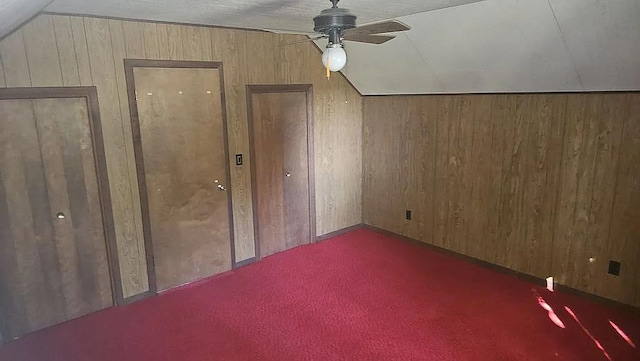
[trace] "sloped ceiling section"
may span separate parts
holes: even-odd
[[[445,93],[524,92],[640,90],[640,0],[463,0],[342,0],[339,5],[351,9],[358,17],[359,24],[396,18],[412,26],[411,30],[382,45],[346,44],[349,60],[343,72],[362,94],[420,94]],[[280,32],[307,32],[311,30],[313,17],[331,4],[327,0],[56,0],[45,10],[55,12],[263,29]],[[318,41],[317,45],[323,48],[327,42]]]
[[[50,0],[0,0],[0,39],[4,37],[43,9],[47,5],[52,1]]]
[[[56,0],[46,10],[53,12],[85,14],[188,23],[271,30],[276,31],[313,32],[312,18],[322,10],[331,7],[330,0]],[[339,2],[339,7],[349,8],[355,12],[360,24],[475,2],[479,0],[344,0]]]
[[[640,0],[563,0],[537,1],[489,0],[463,6],[402,17],[398,18],[413,28],[392,42],[377,46],[353,43],[347,45],[349,60],[343,72],[362,94],[454,93],[640,90]]]

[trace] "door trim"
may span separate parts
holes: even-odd
[[[120,271],[110,193],[107,167],[99,108],[97,91],[95,86],[83,86],[81,87],[35,87],[13,88],[0,88],[0,100],[24,99],[69,98],[83,98],[87,101],[90,131],[91,135],[99,197],[102,215],[103,229],[106,245],[107,260],[110,272],[110,282],[112,290],[112,297],[113,307],[123,303],[122,282]],[[0,318],[0,327],[3,322]]]
[[[259,226],[257,210],[257,192],[255,159],[256,159],[254,136],[252,102],[252,94],[271,93],[306,92],[307,117],[307,141],[308,163],[308,179],[310,216],[309,223],[310,226],[309,243],[314,243],[316,240],[316,218],[315,195],[314,139],[313,132],[313,97],[312,84],[270,84],[266,85],[246,85],[247,96],[247,116],[249,135],[249,140],[251,171],[254,236],[255,258],[256,261],[261,259],[260,246],[258,235]]]
[[[151,68],[193,68],[218,69],[219,73],[220,85],[221,109],[223,129],[225,168],[225,173],[228,185],[227,190],[228,194],[227,202],[229,221],[229,231],[232,269],[235,265],[235,249],[234,228],[232,204],[232,186],[230,169],[229,148],[224,79],[222,62],[193,61],[154,60],[140,59],[124,59],[125,74],[131,121],[131,126],[140,200],[141,204],[143,232],[147,265],[149,291],[125,299],[126,303],[133,302],[157,294],[158,289],[155,270],[151,232],[143,154],[142,149],[140,125],[135,90],[134,68],[138,67]]]

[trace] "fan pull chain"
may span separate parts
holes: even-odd
[[[327,79],[330,79],[330,56],[327,57],[326,73]]]

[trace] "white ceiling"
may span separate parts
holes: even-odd
[[[9,33],[36,14],[52,1],[50,0],[0,0],[0,39]]]
[[[343,72],[363,94],[515,92],[584,91],[615,90],[640,90],[640,0],[489,0],[462,6],[397,18],[413,28],[400,38],[379,46],[352,43],[347,45],[349,60]]]
[[[399,19],[412,27],[410,31],[398,35],[397,39],[382,45],[347,43],[346,48],[349,60],[343,72],[362,94],[409,94],[432,93],[578,91],[595,90],[640,90],[640,0],[342,0],[339,5],[350,9],[357,15],[359,24],[393,18]],[[276,31],[305,32],[312,28],[312,17],[331,4],[327,0],[56,0],[45,9],[54,12],[264,29]],[[0,13],[3,2],[17,4],[20,0],[0,0]],[[38,0],[23,0],[24,4],[42,2]]]
[[[86,14],[200,24],[272,30],[280,31],[285,30],[297,32],[313,32],[312,18],[322,10],[331,7],[330,0],[55,0],[46,11],[67,13]],[[475,2],[479,0],[344,0],[339,2],[338,6],[351,9],[357,16],[360,24]]]

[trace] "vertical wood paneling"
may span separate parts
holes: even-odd
[[[26,87],[31,86],[31,81],[29,69],[22,31],[16,31],[4,39],[0,43],[0,58],[2,61],[4,72],[6,86],[11,87]]]
[[[502,174],[501,199],[499,222],[501,226],[498,234],[500,242],[505,246],[496,262],[501,265],[516,269],[521,267],[517,257],[522,256],[522,239],[524,235],[524,227],[520,227],[524,223],[523,196],[523,190],[525,185],[527,168],[524,160],[527,135],[530,96],[525,95],[515,95],[510,97],[507,106],[509,110],[509,116],[506,121],[505,128],[505,149],[503,157]]]
[[[250,166],[251,162],[248,139],[246,85],[245,60],[245,50],[246,32],[226,29],[210,29],[210,35],[212,58],[222,60],[225,85],[225,94],[227,105],[227,123],[229,135],[229,152],[231,168],[233,214],[236,261],[250,259],[256,255],[254,244],[254,231]],[[245,166],[235,166],[235,154],[243,154]]]
[[[89,59],[89,55],[84,22],[84,18],[74,17],[70,17],[71,28],[78,70],[80,81],[80,85],[85,86],[93,85],[93,81]]]
[[[202,47],[201,45],[200,32],[198,28],[191,26],[179,26],[179,30],[183,47],[184,57],[187,60],[195,60],[199,61],[204,60]]]
[[[436,179],[435,166],[437,150],[437,112],[439,105],[439,98],[435,97],[428,98],[424,105],[420,107],[420,114],[423,121],[419,131],[420,136],[423,140],[422,156],[420,162],[420,183],[417,185],[421,191],[420,198],[427,201],[419,204],[417,209],[419,213],[418,219],[424,220],[418,228],[418,235],[420,239],[428,239],[428,242],[433,242],[435,225],[435,206],[436,196],[434,191]],[[416,96],[413,100],[414,104],[420,104],[421,98]]]
[[[618,297],[607,284],[621,282],[607,274],[608,261],[615,256],[608,253],[610,243],[617,243],[621,240],[609,236],[610,222],[616,218],[611,217],[617,179],[616,175],[622,131],[628,117],[626,104],[627,94],[589,94],[570,96],[569,106],[574,107],[579,115],[568,119],[572,122],[567,124],[564,160],[569,167],[563,167],[563,181],[564,187],[560,195],[560,207],[569,212],[560,215],[558,233],[562,238],[555,237],[554,250],[560,257],[564,256],[564,262],[557,258],[554,264],[554,272],[558,272],[562,277],[562,281],[569,286],[603,294],[614,299]]]
[[[112,24],[118,23],[121,24],[122,37],[123,37],[121,44],[124,46],[126,58],[133,59],[138,59],[145,58],[145,44],[143,32],[143,24],[141,23],[129,21],[111,21]],[[117,31],[115,26],[111,26],[112,38],[114,37],[113,31]]]
[[[62,79],[62,84],[65,86],[80,86],[80,75],[78,70],[79,68],[75,50],[71,24],[69,17],[63,16],[58,17],[51,17],[55,33],[55,38]]]
[[[262,32],[147,23],[66,16],[48,15],[36,18],[37,23],[28,25],[29,29],[18,31],[0,42],[0,86],[31,86],[30,70],[34,72],[36,83],[55,86],[72,85],[96,85],[98,92],[103,128],[124,296],[131,296],[148,290],[144,244],[141,232],[140,207],[132,144],[130,119],[123,67],[123,58],[155,58],[171,60],[214,60],[223,62],[230,155],[236,262],[255,256],[246,98],[246,85],[261,83],[313,83],[314,113],[317,235],[324,234],[362,222],[362,98],[339,73],[327,80],[319,60],[322,53],[311,43],[303,43],[284,48],[279,44],[299,40],[300,36],[271,34]],[[42,37],[48,41],[41,49],[33,46],[39,40],[28,31],[44,26],[53,29]],[[234,166],[236,153],[244,154],[244,166]],[[29,57],[25,48],[24,32],[28,34]],[[45,54],[43,49],[56,50]],[[45,66],[36,70],[36,63]],[[420,176],[412,180],[416,185]]]
[[[324,68],[317,65],[321,55],[317,48],[312,48],[309,52],[308,68],[310,73],[314,97],[314,130],[315,152],[316,224],[317,234],[319,235],[362,222],[361,204],[362,144],[362,122],[356,119],[362,119],[362,98],[344,79],[341,74],[333,74],[330,80],[326,79]]]
[[[211,29],[202,27],[204,28],[199,28],[195,29],[199,32],[199,37],[198,42],[201,48],[202,60],[207,61],[214,61],[212,50],[211,37]]]
[[[40,87],[45,86],[52,86],[62,84],[62,79],[61,68],[58,57],[58,50],[56,44],[55,33],[52,21],[50,16],[39,16],[32,21],[25,25],[22,29],[31,78],[31,85]]]
[[[166,25],[166,29],[168,50],[169,60],[189,60],[184,57],[183,43],[183,39],[181,35],[181,27],[178,25]]]
[[[364,106],[363,175],[364,222],[382,228],[538,277],[554,276],[559,283],[637,306],[638,267],[636,260],[640,255],[638,217],[635,206],[638,202],[640,172],[630,164],[639,164],[640,147],[637,142],[639,96],[635,93],[595,94],[529,94],[366,97]],[[435,125],[432,171],[419,158],[430,142],[417,126],[425,122],[416,109],[421,107],[430,114]],[[430,206],[432,210],[432,237],[426,231],[416,235],[416,229],[430,223],[422,220]],[[623,267],[620,276],[607,275],[607,267],[609,259],[621,261]],[[434,180],[429,195],[418,186],[419,177],[429,177],[431,172]],[[415,207],[412,222],[404,219],[404,207]]]
[[[619,277],[607,275],[607,282],[602,285],[601,292],[605,295],[627,303],[633,303],[636,307],[640,307],[640,273],[638,269],[638,259],[640,259],[640,244],[638,240],[640,236],[640,206],[640,175],[638,175],[638,164],[640,164],[640,93],[628,94],[627,103],[627,115],[624,120],[624,128],[619,150],[619,161],[616,172],[617,177],[614,189],[614,203],[612,211],[609,238],[607,246],[607,255],[613,259],[621,262],[621,272]]]
[[[491,147],[493,132],[491,113],[492,107],[491,96],[483,95],[471,98],[472,116],[468,126],[473,126],[473,133],[469,165],[469,175],[471,183],[471,191],[468,218],[468,232],[466,248],[466,254],[478,258],[484,256],[483,247],[484,240],[491,236],[488,232],[491,212],[488,206],[491,200],[489,183],[492,179],[484,176],[487,169],[491,168]]]
[[[276,83],[277,54],[279,43],[277,35],[260,32],[246,32],[245,53],[246,80],[248,84],[263,84]],[[262,61],[253,61],[259,59]]]
[[[277,58],[276,65],[277,76],[280,82],[292,84],[309,83],[310,79],[310,72],[306,62],[294,62],[289,59],[308,59],[309,50],[314,50],[309,45],[303,42],[309,40],[304,36],[300,36],[281,34],[277,38],[279,51],[276,55]],[[302,41],[301,43],[295,43]]]
[[[144,52],[146,59],[160,59],[159,47],[157,24],[153,23],[148,23],[146,22],[141,24],[143,29]]]
[[[620,254],[613,255],[609,251],[609,244],[619,242],[617,238],[609,238],[609,232],[611,226],[617,179],[616,175],[620,156],[623,128],[632,115],[628,113],[629,108],[627,103],[628,99],[633,98],[633,94],[623,94],[609,94],[603,99],[602,106],[599,112],[595,143],[596,152],[593,176],[593,187],[589,212],[590,224],[590,234],[596,250],[594,254],[595,262],[590,266],[593,272],[590,276],[597,281],[587,280],[591,285],[587,290],[611,297],[619,297],[608,287],[608,283],[622,283],[633,276],[623,273],[620,278],[612,276],[607,274],[609,260],[619,260]],[[635,261],[625,257],[626,272],[632,270],[628,267]],[[625,147],[624,152],[634,154],[638,151]],[[632,245],[627,244],[628,250],[633,255],[634,250]],[[636,247],[636,260],[640,255],[640,247]],[[630,282],[627,287],[633,288]],[[631,298],[630,293],[627,297]]]
[[[418,175],[418,160],[420,156],[422,144],[412,144],[408,142],[397,142],[398,148],[396,167],[398,171],[391,173],[397,175],[397,185],[401,190],[402,197],[398,200],[402,201],[398,205],[400,213],[404,212],[409,209],[417,209],[417,204],[411,195],[419,190],[416,186]],[[406,98],[406,102],[405,106],[407,111],[403,117],[399,118],[396,124],[400,133],[400,140],[416,133],[416,128],[420,126],[423,121],[419,114],[419,108],[415,105],[411,98]],[[416,222],[405,221],[401,226],[400,233],[406,235],[415,235],[417,232]],[[409,166],[414,163],[416,167]]]
[[[160,59],[171,59],[170,54],[169,46],[168,31],[168,24],[156,24],[156,33],[158,48],[158,55]]]
[[[563,152],[564,158],[562,162],[563,176],[563,188],[560,194],[560,204],[561,210],[558,233],[561,238],[554,244],[556,259],[554,266],[554,274],[558,274],[561,282],[578,288],[591,290],[592,286],[590,280],[594,277],[595,265],[590,263],[589,258],[597,256],[599,248],[598,241],[592,232],[591,205],[597,149],[598,114],[601,110],[603,99],[602,94],[581,94],[569,97],[568,102],[569,115],[565,132],[565,148]]]
[[[85,26],[91,71],[98,93],[104,137],[108,144],[105,148],[105,153],[109,174],[110,188],[119,256],[120,267],[122,276],[123,292],[125,298],[148,290],[148,281],[146,273],[146,261],[144,257],[144,244],[138,232],[132,203],[140,201],[132,199],[134,185],[131,181],[128,169],[132,159],[127,157],[115,69],[114,57],[110,27],[112,20],[85,18]]]
[[[528,171],[524,192],[523,207],[524,230],[521,271],[530,274],[543,278],[551,275],[551,258],[553,234],[555,199],[559,168],[562,145],[563,120],[565,116],[566,96],[562,95],[539,95],[531,99],[531,118],[528,124],[528,141],[525,146],[526,152],[524,161]]]
[[[449,116],[452,106],[452,97],[448,96],[439,97],[439,104],[436,116],[436,127],[435,131],[436,135],[435,165],[434,174],[434,219],[433,244],[440,247],[446,247],[447,230],[446,226],[449,207],[448,201],[449,187],[447,176],[449,163],[448,155],[449,153],[449,131],[448,122]],[[364,187],[363,195],[366,199],[368,190]],[[362,118],[364,123],[369,120],[366,116]],[[365,154],[365,161],[368,156]]]
[[[1,55],[0,57],[0,87],[2,87],[6,86],[4,71],[3,65],[2,62]]]
[[[486,171],[491,175],[486,185],[489,189],[487,193],[488,200],[487,211],[489,214],[483,249],[479,258],[492,262],[497,263],[505,248],[500,237],[500,216],[502,212],[501,203],[501,199],[503,171],[503,164],[502,160],[505,149],[505,129],[507,121],[509,95],[496,95],[491,98],[492,137],[490,152],[488,156],[491,159],[490,166]]]
[[[131,285],[135,289],[140,289],[129,293],[123,293],[125,298],[144,291],[149,287],[146,272],[147,265],[142,224],[142,212],[141,208],[136,167],[133,146],[133,139],[129,109],[127,88],[123,64],[123,58],[144,58],[144,50],[140,48],[131,48],[125,38],[125,32],[133,39],[133,43],[139,45],[141,41],[145,43],[141,37],[140,23],[123,22],[119,20],[109,20],[109,29],[111,36],[113,59],[120,117],[122,124],[122,136],[124,140],[124,151],[126,155],[125,161],[127,165],[126,176],[128,176],[131,207],[131,224],[127,231],[132,231],[135,242],[135,254],[126,254],[130,262],[140,274],[139,278],[134,278],[133,282],[140,282],[140,285]],[[130,248],[134,246],[132,241]]]

